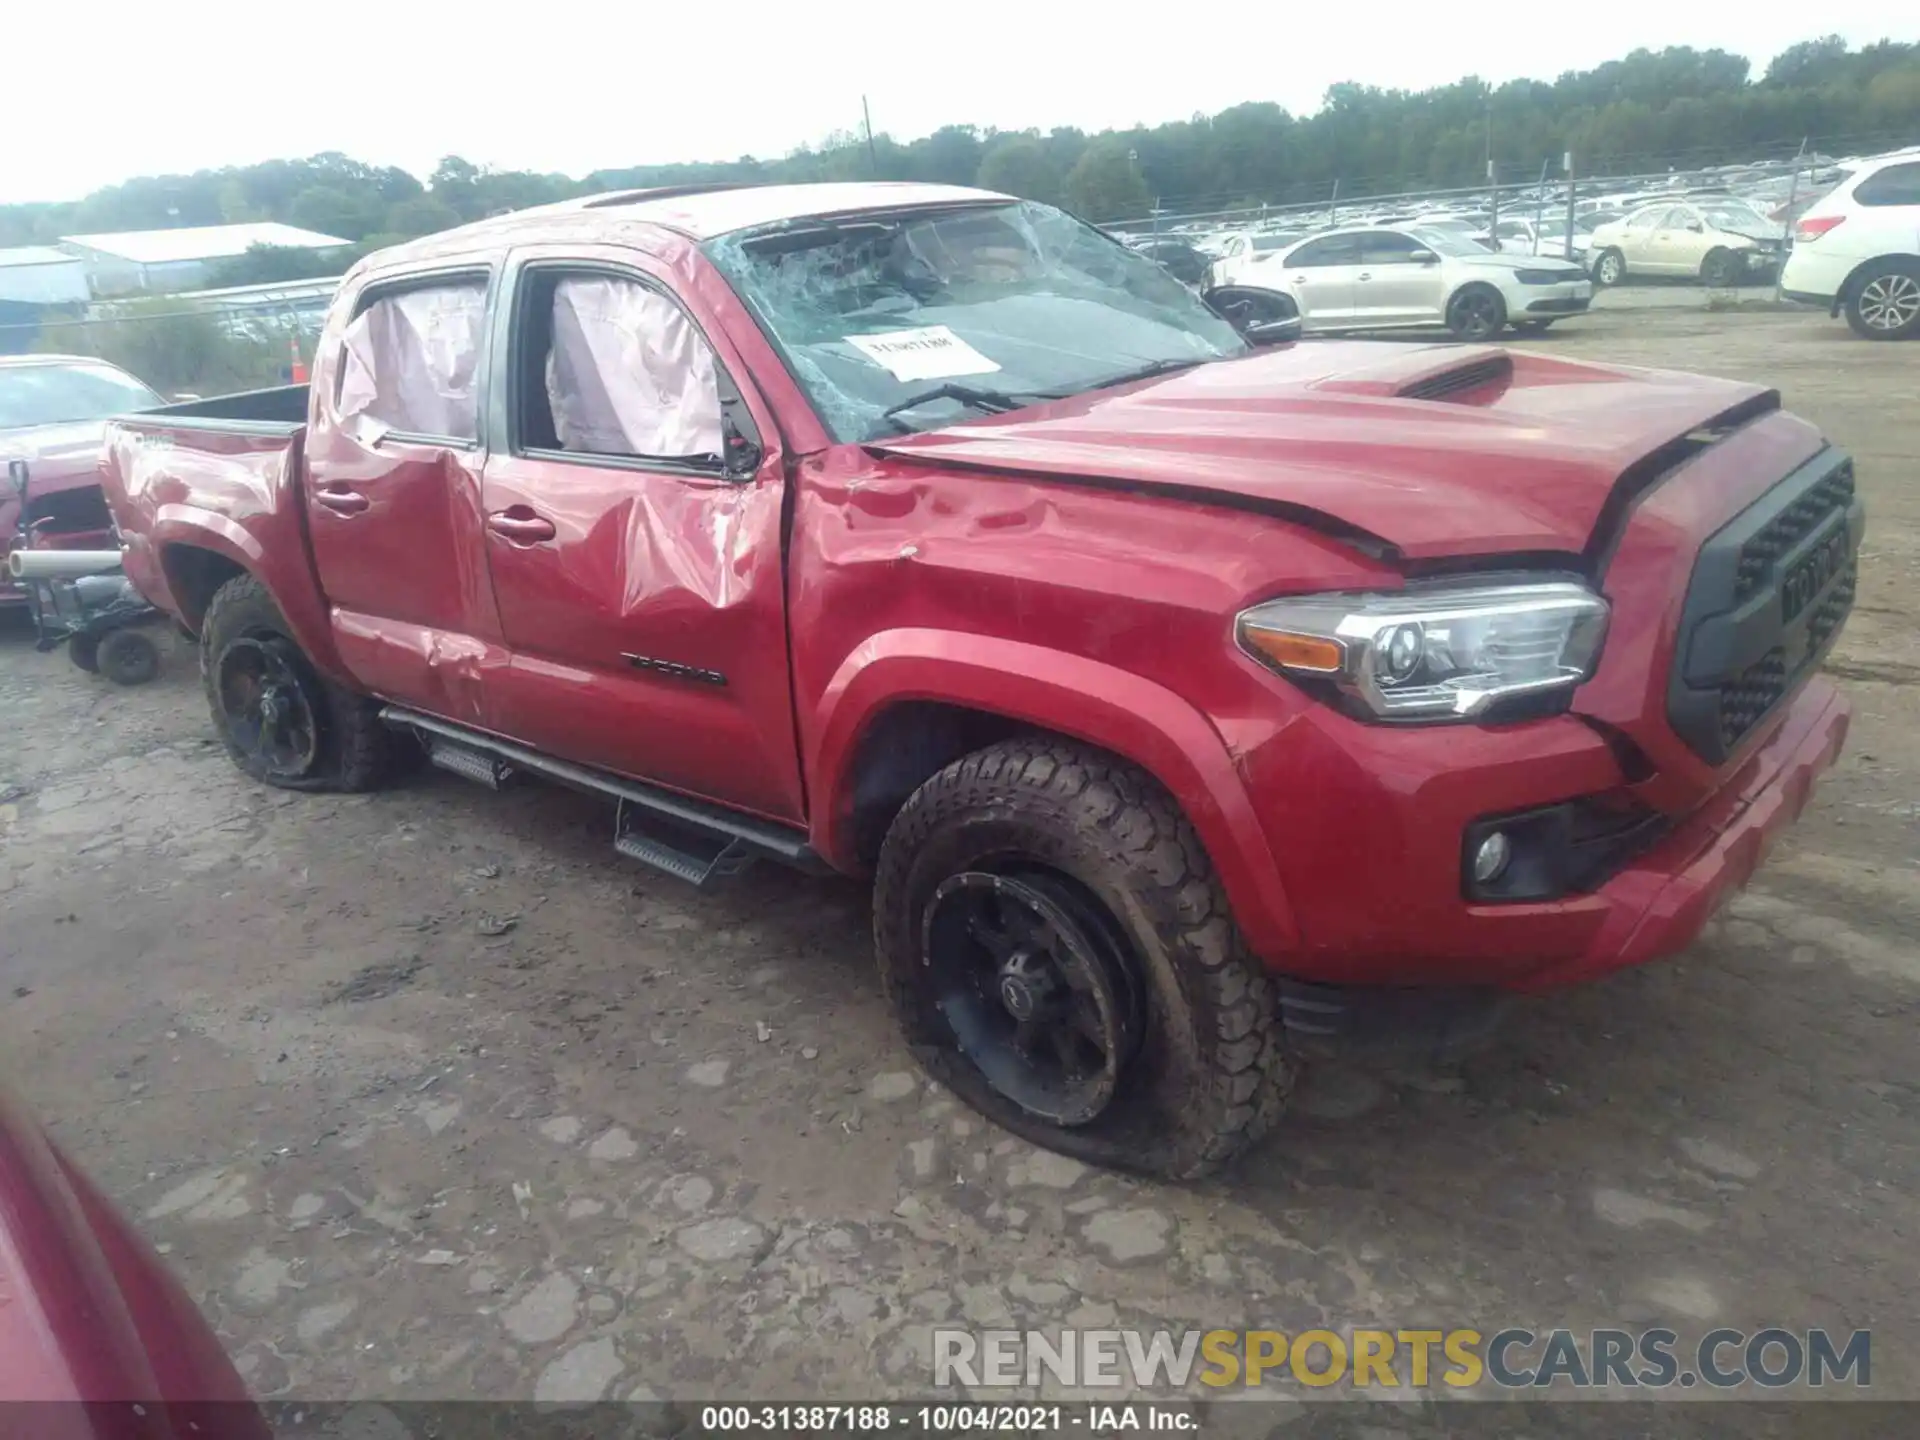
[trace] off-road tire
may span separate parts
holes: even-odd
[[[116,685],[131,686],[148,683],[158,675],[160,667],[160,654],[157,646],[150,636],[138,630],[122,629],[110,632],[100,640],[98,651],[98,670]]]
[[[375,789],[394,774],[401,754],[401,739],[379,720],[377,703],[325,678],[298,649],[284,618],[264,585],[252,575],[239,575],[223,584],[211,600],[200,626],[202,678],[215,728],[237,767],[261,782],[289,790],[358,792]],[[237,639],[270,637],[284,641],[297,657],[302,693],[315,718],[318,741],[314,760],[303,775],[276,775],[265,770],[235,742],[224,723],[217,682],[219,656]]]
[[[1177,1179],[1195,1178],[1223,1165],[1266,1133],[1281,1114],[1293,1080],[1271,978],[1244,943],[1198,835],[1170,796],[1149,775],[1104,753],[1046,736],[1006,741],[956,760],[919,788],[896,816],[881,848],[874,893],[876,943],[882,986],[915,1054],[929,1074],[1001,1126],[1037,1144],[1090,1163]],[[1001,1095],[955,1047],[952,1033],[933,1006],[922,941],[924,915],[933,892],[946,878],[972,869],[1042,867],[1068,879],[1104,908],[1132,948],[1143,1001],[1143,1035],[1108,1109],[1085,1125],[1066,1127],[1036,1116]]]
[[[1730,250],[1723,248],[1714,248],[1703,259],[1700,272],[1700,280],[1703,285],[1714,288],[1731,288],[1737,283],[1742,267],[1739,258]]]
[[[1615,247],[1606,249],[1596,258],[1593,269],[1593,280],[1596,285],[1606,287],[1618,285],[1628,277],[1623,253]]]
[[[99,660],[100,637],[93,634],[74,634],[67,640],[67,651],[70,662],[77,668],[89,674],[98,673],[100,667]]]
[[[1897,259],[1872,261],[1848,283],[1843,308],[1848,324],[1855,334],[1870,340],[1896,340],[1920,337],[1920,311],[1916,311],[1903,324],[1898,322],[1899,310],[1885,311],[1884,303],[1909,300],[1920,291],[1920,263]],[[1884,297],[1881,312],[1895,323],[1876,325],[1865,311],[1864,303],[1872,287],[1877,287],[1873,294]]]

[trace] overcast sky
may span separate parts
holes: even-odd
[[[200,0],[4,1],[0,202],[71,199],[131,176],[183,172],[332,150],[426,174],[448,152],[488,166],[574,173],[627,164],[776,155],[859,123],[862,92],[870,98],[875,128],[909,140],[947,123],[1091,130],[1173,119],[1257,99],[1311,113],[1330,84],[1344,80],[1416,90],[1474,73],[1495,81],[1584,69],[1642,46],[1718,46],[1753,58],[1757,72],[1783,47],[1831,30],[1855,43],[1920,37],[1913,0],[1829,0],[1819,7],[1734,0],[1554,0],[1530,5],[1388,0],[1364,7],[1294,1],[1199,5],[921,0],[838,0],[825,4],[620,4],[618,0],[561,0],[491,5],[410,0],[330,0],[318,5]]]

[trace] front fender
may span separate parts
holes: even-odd
[[[1020,721],[1081,740],[1119,755],[1150,773],[1173,795],[1195,827],[1222,881],[1242,932],[1255,951],[1266,958],[1293,952],[1299,943],[1295,919],[1249,794],[1222,737],[1206,717],[1177,694],[1144,678],[1089,658],[1009,639],[926,629],[900,629],[873,636],[849,654],[803,719],[809,738],[809,793],[816,797],[811,840],[816,850],[841,869],[858,868],[851,816],[829,798],[846,793],[862,738],[883,712],[897,703],[923,701],[964,707]]]
[[[129,537],[127,571],[143,594],[197,629],[198,616],[187,617],[175,592],[166,553],[173,547],[189,547],[217,554],[254,576],[265,586],[284,616],[293,639],[317,667],[337,680],[351,680],[335,649],[327,608],[305,564],[304,540],[296,531],[289,537],[298,559],[290,563],[280,556],[281,545],[269,546],[242,524],[223,513],[181,503],[159,505],[147,534]],[[150,577],[159,581],[149,590]]]

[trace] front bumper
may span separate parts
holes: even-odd
[[[1829,682],[1816,677],[1791,704],[1780,727],[1728,783],[1649,853],[1617,875],[1592,898],[1600,907],[1600,922],[1580,952],[1521,979],[1513,988],[1536,990],[1568,985],[1676,953],[1692,943],[1723,902],[1750,880],[1779,836],[1802,812],[1820,778],[1838,758],[1850,724],[1851,706]]]
[[[1831,684],[1816,676],[1784,702],[1769,734],[1724,782],[1606,869],[1592,888],[1546,900],[1473,901],[1463,892],[1462,839],[1478,820],[1583,797],[1626,797],[1632,788],[1605,736],[1573,715],[1502,727],[1384,727],[1326,715],[1292,729],[1284,744],[1258,748],[1244,759],[1254,794],[1289,797],[1262,817],[1300,926],[1300,948],[1266,957],[1274,970],[1293,979],[1345,987],[1493,987],[1524,991],[1561,986],[1675,953],[1691,943],[1724,896],[1747,881],[1780,831],[1800,813],[1819,775],[1834,762],[1846,734],[1850,708]]]
[[[1587,293],[1537,299],[1529,302],[1526,308],[1527,314],[1544,315],[1572,315],[1586,312],[1591,306],[1591,291]]]

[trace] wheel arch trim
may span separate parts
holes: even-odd
[[[849,804],[863,740],[884,713],[898,703],[929,702],[978,710],[1106,750],[1149,773],[1165,788],[1193,824],[1228,895],[1237,922],[1255,952],[1268,957],[1298,949],[1298,927],[1262,825],[1227,744],[1206,716],[1181,697],[1148,679],[1086,657],[1014,640],[929,629],[896,629],[871,637],[848,655],[803,718],[809,761],[808,789],[815,801],[811,826],[813,847],[838,868],[857,871],[857,838]]]

